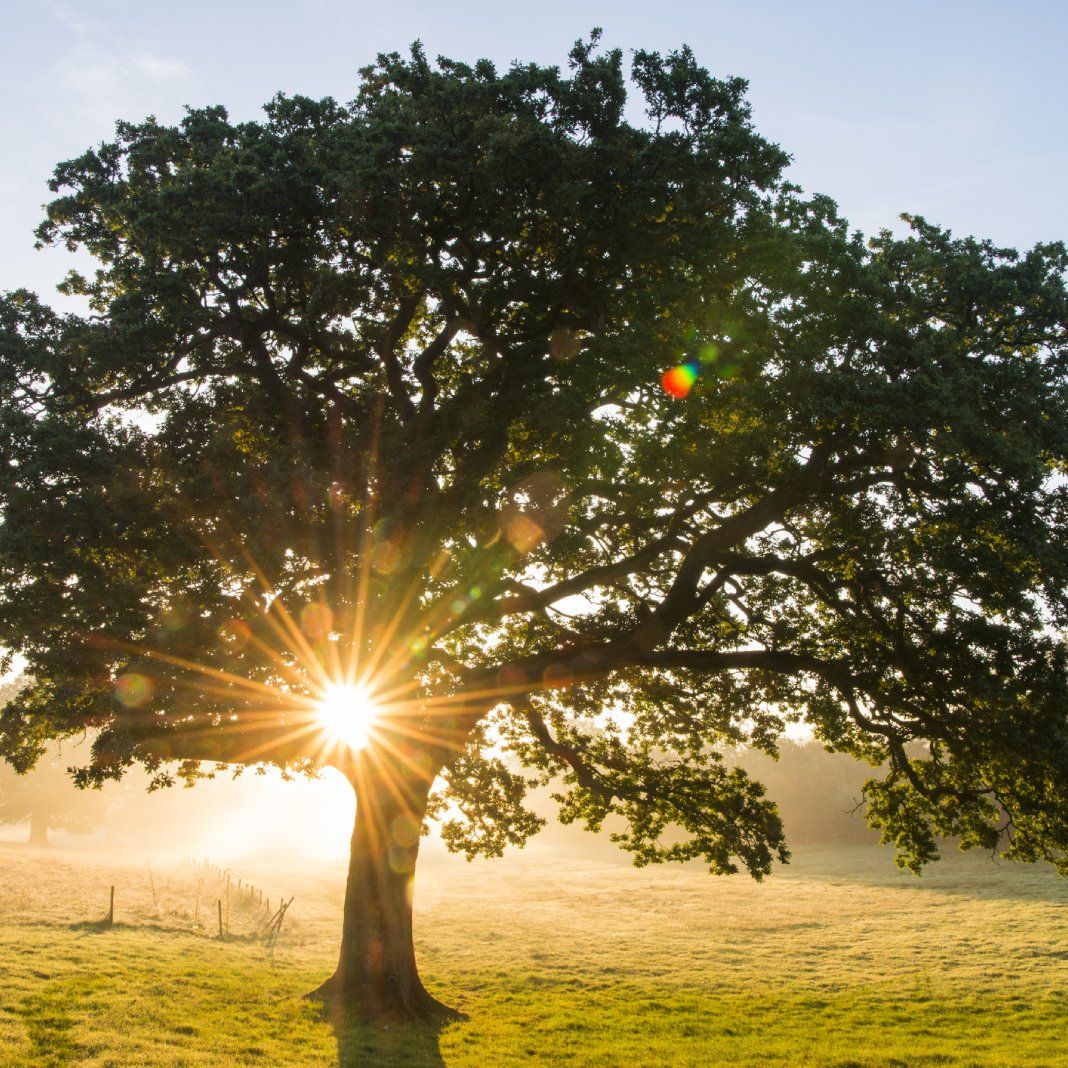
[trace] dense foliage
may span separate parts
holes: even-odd
[[[334,759],[297,726],[303,701],[353,657],[385,703],[378,736],[410,765],[443,773],[438,809],[453,847],[494,854],[538,828],[522,797],[531,780],[561,782],[561,818],[598,826],[612,813],[626,820],[618,839],[641,862],[702,856],[714,870],[764,873],[785,850],[780,820],[758,784],[719,755],[737,741],[772,749],[787,723],[804,719],[824,745],[886,769],[866,785],[869,818],[914,866],[936,856],[934,835],[1065,865],[1068,840],[1068,740],[1065,711],[1066,250],[1053,243],[1019,254],[910,218],[906,236],[852,234],[827,197],[807,196],[781,178],[787,156],[753,131],[742,80],[714,80],[687,52],[633,55],[629,86],[620,52],[596,50],[596,39],[576,45],[567,70],[381,56],[350,103],[277,96],[260,122],[231,123],[222,107],[190,111],[179,125],[119,122],[114,140],[57,167],[41,241],[89,250],[99,270],[65,282],[92,310],[63,316],[22,290],[0,304],[0,644],[25,656],[35,685],[0,713],[0,754],[22,768],[54,737],[97,732],[84,783],[117,776],[136,761],[168,778],[168,760],[272,761],[292,768]]]

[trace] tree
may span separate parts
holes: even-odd
[[[52,746],[37,762],[33,770],[21,775],[6,765],[0,765],[0,824],[30,822],[28,844],[40,847],[48,846],[48,830],[64,830],[87,834],[98,824],[103,815],[104,807],[100,793],[86,794],[75,789],[66,771],[73,761],[69,750],[66,754],[57,746]],[[18,681],[0,685],[0,708],[16,695],[22,684]]]
[[[339,767],[358,798],[338,970],[319,992],[372,1015],[435,1016],[447,1011],[422,988],[412,945],[410,892],[421,826],[436,813],[452,849],[492,855],[525,840],[541,822],[522,805],[526,786],[559,776],[560,818],[598,829],[610,814],[636,864],[702,857],[713,872],[763,875],[787,855],[779,817],[760,786],[718,753],[736,742],[772,749],[785,724],[804,719],[823,744],[889,770],[866,785],[869,818],[912,868],[936,857],[934,834],[1066,868],[1065,591],[1065,248],[1047,243],[1021,255],[911,219],[908,236],[851,234],[832,202],[783,181],[786,154],[753,131],[741,79],[713,79],[688,51],[634,54],[629,69],[593,37],[574,46],[567,70],[385,55],[365,71],[353,103],[276,96],[261,122],[231,123],[222,107],[191,110],[179,125],[118,122],[115,140],[57,167],[40,241],[88,250],[100,265],[92,277],[71,273],[63,290],[88,299],[89,315],[58,314],[23,290],[3,303],[0,643],[25,657],[36,683],[0,717],[0,752],[18,768],[30,765],[49,738],[96,731],[82,785],[108,779],[141,762],[163,783],[197,775],[204,761]],[[325,731],[341,699],[358,731]]]
[[[89,833],[98,825],[104,814],[101,795],[94,793],[89,794],[75,789],[68,774],[72,757],[57,746],[47,749],[31,771],[19,774],[5,764],[0,766],[0,824],[30,823],[28,844],[41,847],[49,845],[48,831],[63,830],[81,834]]]

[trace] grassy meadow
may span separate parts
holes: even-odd
[[[470,863],[430,851],[422,862],[416,897],[418,947],[427,987],[470,1017],[439,1032],[346,1028],[300,998],[331,971],[340,921],[343,865],[230,860],[233,876],[294,901],[272,959],[261,942],[241,940],[261,923],[266,911],[231,894],[228,941],[216,938],[218,883],[189,864],[109,859],[86,848],[39,851],[3,842],[0,852],[0,1065],[479,1065],[1051,1065],[1068,1065],[1068,889],[1049,872],[996,864],[984,857],[952,855],[920,879],[894,869],[889,853],[875,847],[808,847],[765,883],[709,877],[696,867],[644,869],[542,845],[497,862]],[[117,885],[115,927],[101,926],[111,884]]]

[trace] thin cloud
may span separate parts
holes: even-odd
[[[188,66],[184,62],[164,58],[149,52],[140,52],[132,59],[132,65],[135,70],[150,78],[161,81],[183,76],[189,72]]]
[[[81,125],[89,124],[97,134],[109,131],[117,117],[140,118],[145,114],[171,110],[181,103],[177,94],[188,95],[191,68],[182,60],[147,49],[135,47],[115,33],[115,27],[65,3],[57,3],[50,8],[54,20],[66,31],[69,43],[52,68],[55,83],[62,87],[70,104],[71,117]]]

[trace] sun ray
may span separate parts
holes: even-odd
[[[232,541],[238,553],[269,600],[266,611],[261,616],[284,645],[288,641],[294,643],[310,664],[315,664],[315,657],[299,626],[285,607],[277,590],[264,571],[257,563],[237,530],[228,522],[224,521],[224,525],[230,532]],[[231,576],[246,578],[238,569],[208,537],[198,530],[194,524],[197,537],[217,561]],[[275,651],[254,636],[252,640],[257,647],[268,652],[274,657],[279,656]],[[277,610],[282,617],[281,622],[272,616],[272,610]],[[319,684],[324,685],[329,681],[324,672]]]
[[[412,580],[407,590],[400,599],[398,606],[378,641],[376,648],[370,658],[366,673],[390,674],[404,658],[407,642],[399,643],[398,647],[388,659],[385,666],[380,666],[405,614],[413,599],[418,595],[419,578]]]
[[[379,397],[374,410],[368,454],[367,477],[364,486],[364,499],[360,517],[361,521],[358,552],[356,597],[349,603],[354,604],[352,623],[348,639],[348,650],[349,660],[344,677],[345,684],[354,685],[359,670],[368,592],[370,583],[372,546],[375,509],[375,496],[373,488],[377,471],[377,465],[384,413],[384,398]],[[347,593],[351,594],[351,578],[348,584]]]
[[[258,694],[277,695],[279,691],[275,688],[240,675],[209,665],[200,664],[194,661],[135,643],[122,641],[117,639],[102,639],[112,646],[154,660],[201,674],[230,684],[238,688],[244,688]]]

